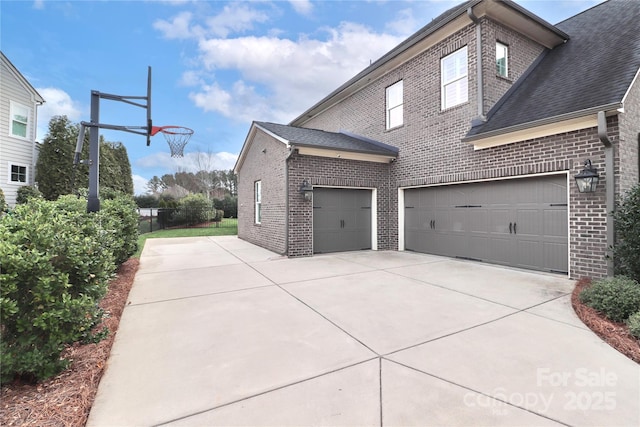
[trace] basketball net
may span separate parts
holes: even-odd
[[[184,148],[189,141],[194,132],[193,130],[185,127],[177,126],[164,126],[153,130],[154,134],[161,131],[170,148],[171,157],[176,158],[182,158],[184,155]]]

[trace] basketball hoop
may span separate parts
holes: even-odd
[[[194,132],[192,129],[180,126],[167,126],[157,127],[153,126],[151,134],[152,136],[160,132],[162,132],[170,148],[171,157],[180,158],[184,156],[184,148],[189,141]]]

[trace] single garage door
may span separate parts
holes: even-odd
[[[313,195],[313,235],[314,253],[319,253],[371,249],[372,238],[371,233],[371,204],[372,194],[371,190],[352,189],[314,188]]]
[[[553,175],[537,178],[518,179],[405,190],[405,249],[433,254],[471,259],[524,268],[563,273],[568,272],[568,232],[566,175]]]

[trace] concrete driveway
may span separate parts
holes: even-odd
[[[610,348],[577,319],[569,303],[573,282],[560,277],[407,252],[366,251],[287,259],[233,237],[148,239],[112,352],[89,419],[88,426],[173,425],[205,426],[216,425],[342,425],[346,426],[455,425],[640,425],[640,366]]]

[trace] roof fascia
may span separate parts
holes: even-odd
[[[476,150],[486,148],[547,136],[595,126],[597,125],[597,120],[596,116],[599,111],[605,111],[609,115],[617,114],[618,110],[622,105],[620,102],[600,106],[556,116],[516,125],[506,128],[496,130],[463,138],[462,142],[473,144]]]
[[[293,145],[294,148],[298,150],[298,154],[312,156],[330,158],[338,158],[348,160],[353,160],[380,163],[390,163],[396,159],[396,156],[349,151],[326,148],[313,147],[302,145]]]
[[[627,89],[624,96],[623,95],[622,102],[623,108],[628,95],[635,84],[640,81],[640,66],[631,82],[631,83]]]
[[[0,51],[1,58],[15,77],[23,86],[26,90],[30,92],[32,96],[32,100],[40,105],[45,103],[44,99],[38,92],[22,74],[6,56]]]

